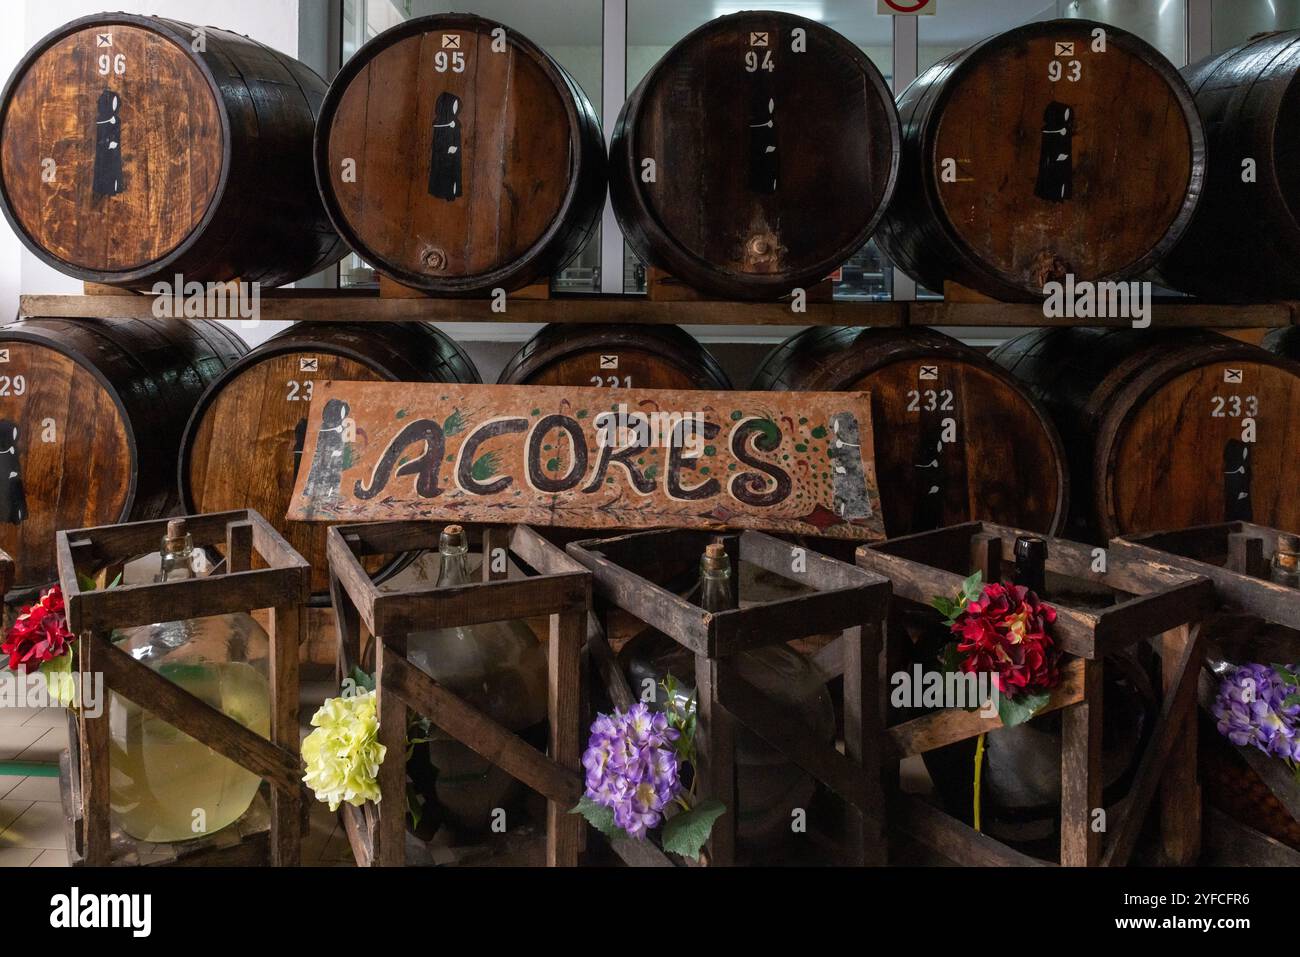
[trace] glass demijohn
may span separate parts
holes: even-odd
[[[110,803],[117,822],[130,837],[151,842],[172,842],[202,838],[232,824],[248,811],[262,780],[128,699],[112,693],[109,700],[110,740]],[[270,688],[268,680],[268,637],[247,612],[133,627],[114,631],[113,642],[122,650],[196,697],[258,734],[268,736],[270,720]],[[172,520],[161,545],[159,582],[192,578],[193,545],[183,520]]]

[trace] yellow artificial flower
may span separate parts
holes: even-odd
[[[311,720],[314,730],[303,740],[301,751],[306,768],[303,780],[314,791],[316,799],[328,803],[332,812],[345,802],[357,807],[368,801],[379,802],[381,798],[377,782],[377,774],[387,749],[377,741],[378,724],[375,694],[369,691],[357,695],[327,699]]]

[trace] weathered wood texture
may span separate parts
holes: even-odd
[[[361,326],[317,323],[290,328],[268,340],[224,372],[205,392],[189,420],[180,448],[179,477],[182,505],[187,512],[208,512],[251,507],[263,514],[312,565],[312,588],[316,601],[324,601],[328,583],[324,525],[285,520],[303,454],[310,404],[318,380],[418,382],[480,382],[478,371],[463,349],[429,323],[386,323]],[[386,566],[372,563],[367,570],[377,572]],[[401,559],[388,564],[390,569],[401,564]]]
[[[507,362],[497,382],[504,384],[521,384],[607,387],[612,389],[629,388],[728,390],[733,386],[715,358],[692,335],[675,326],[651,326],[615,324],[583,326],[552,324],[541,329]]]
[[[882,499],[886,534],[894,536],[980,519],[1051,533],[1064,524],[1068,495],[1068,476],[1064,448],[1043,407],[1003,369],[960,341],[928,329],[861,329],[844,327],[810,329],[796,334],[771,351],[755,373],[751,388],[818,391],[859,390],[871,393],[877,475],[890,493]]]
[[[1245,521],[1300,532],[1300,502],[1292,477],[1300,446],[1300,364],[1211,331],[1079,329],[1040,330],[1017,337],[994,350],[990,356],[1017,377],[1050,412],[1062,436],[1071,465],[1072,513],[1068,527],[1071,536],[1103,542],[1120,535],[1230,521]]]
[[[1297,171],[1300,119],[1300,31],[1259,34],[1238,47],[1213,55],[1182,70],[1205,126],[1208,158],[1204,188],[1197,214],[1183,237],[1159,265],[1160,275],[1168,285],[1205,297],[1241,301],[1300,298],[1300,230],[1296,212],[1300,205],[1300,175]]]
[[[522,522],[561,527],[755,527],[852,540],[881,538],[880,506],[872,458],[870,402],[864,393],[807,393],[786,395],[779,404],[771,393],[538,386],[497,386],[318,381],[290,515],[293,520],[331,521],[427,518]]]
[[[186,282],[241,280],[277,286],[313,273],[340,259],[346,250],[329,223],[311,177],[311,142],[325,82],[304,64],[242,35],[161,18],[115,13],[77,19],[46,36],[23,58],[0,100],[0,207],[21,239],[47,264],[85,280],[143,289],[182,273]]]
[[[506,311],[494,311],[492,299],[438,298],[421,294],[402,298],[381,297],[375,289],[353,288],[326,291],[293,288],[263,290],[260,302],[261,318],[266,321],[346,322],[350,323],[419,320],[435,322],[609,324],[671,325],[676,324],[781,326],[989,326],[1034,327],[1047,325],[1130,326],[1132,319],[1044,318],[1041,304],[1032,303],[841,300],[821,303],[810,299],[805,312],[795,312],[787,302],[695,301],[655,301],[632,295],[565,295],[543,300],[508,297]],[[1293,322],[1294,304],[1285,302],[1246,305],[1206,303],[1182,299],[1152,303],[1153,325],[1254,330],[1284,328]],[[28,294],[19,297],[19,316],[95,317],[101,315],[153,319],[153,299],[127,294],[111,296]]]
[[[746,531],[730,540],[733,566],[742,560],[811,588],[811,593],[711,613],[667,590],[657,578],[670,554],[700,553],[712,536],[692,531],[653,531],[571,543],[566,550],[592,572],[597,599],[608,608],[620,608],[695,653],[697,796],[718,798],[728,809],[715,823],[707,848],[708,864],[725,866],[735,862],[737,825],[735,738],[744,727],[804,769],[847,804],[850,833],[843,846],[846,859],[857,864],[884,864],[884,807],[880,760],[883,737],[880,678],[883,625],[890,596],[884,578],[758,532]],[[768,698],[740,675],[731,659],[746,650],[815,634],[841,631],[845,705],[844,752],[813,738],[800,727],[773,719]],[[611,699],[627,701],[628,693],[616,669],[600,668]],[[663,864],[657,857],[621,855],[627,864]],[[796,552],[808,563],[802,571],[791,572]],[[603,633],[588,639],[604,641]]]
[[[1180,625],[1198,622],[1214,610],[1215,600],[1212,582],[1194,573],[1107,553],[1103,571],[1095,569],[1094,549],[1062,538],[1047,537],[1047,573],[1106,586],[1115,592],[1117,603],[1101,608],[1077,608],[1054,601],[1058,616],[1052,636],[1066,653],[1089,659],[1099,658]],[[969,523],[935,531],[905,536],[858,548],[857,563],[891,579],[895,596],[916,605],[927,606],[936,595],[956,595],[970,570],[971,541],[980,533],[992,534],[999,542],[1004,566],[1014,565],[1014,539],[1032,532],[986,523]]]
[[[1300,591],[1267,581],[1268,566],[1276,546],[1278,530],[1243,522],[1233,522],[1168,531],[1126,536],[1112,540],[1110,550],[1112,555],[1148,562],[1164,563],[1210,579],[1222,603],[1290,628],[1300,629]],[[1300,658],[1300,644],[1294,649]]]
[[[362,566],[363,557],[436,545],[443,523],[408,521],[331,527],[327,536],[333,599],[338,620],[348,625],[340,631],[340,674],[347,674],[359,658],[361,624],[376,638],[376,685],[380,722],[380,740],[389,750],[378,776],[382,802],[345,813],[345,828],[358,865],[398,866],[407,863],[405,820],[407,709],[416,713],[547,799],[546,861],[549,866],[577,865],[585,826],[580,816],[568,814],[583,793],[580,765],[580,653],[591,602],[591,576],[578,564],[526,526],[467,528],[470,540],[488,548],[501,546],[535,573],[518,579],[493,578],[485,561],[485,580],[469,585],[380,591]],[[444,688],[407,660],[407,635],[414,631],[537,616],[549,616],[548,685],[549,754],[541,753],[498,722]]]
[[[525,37],[493,21],[461,13],[411,19],[375,37],[350,58],[332,84],[321,111],[315,147],[316,174],[329,215],[348,243],[369,262],[403,284],[442,295],[522,287],[553,272],[584,246],[601,214],[605,188],[605,153],[599,120],[583,92],[558,63]],[[492,33],[504,30],[502,43]]]
[[[17,321],[0,329],[0,442],[6,478],[0,486],[0,545],[16,559],[14,583],[19,589],[41,586],[57,577],[53,538],[56,530],[163,517],[178,505],[174,475],[176,456],[186,419],[205,387],[248,350],[236,333],[210,320],[101,319],[80,321],[41,318]]]
[[[1149,44],[1122,29],[1085,20],[1067,19],[1031,23],[992,37],[936,62],[906,89],[898,102],[904,137],[898,191],[877,237],[895,264],[934,290],[948,278],[1002,300],[1041,297],[1044,283],[1072,274],[1079,280],[1096,281],[1141,276],[1187,227],[1201,191],[1205,158],[1204,132],[1189,91],[1173,66]],[[1096,51],[1093,30],[1105,31],[1105,52]]]
[[[1213,587],[1208,579],[1159,564],[1110,556],[1099,571],[1091,548],[1067,540],[1047,538],[1047,573],[1104,585],[1114,590],[1118,603],[1099,610],[1082,610],[1051,600],[1058,614],[1051,635],[1063,651],[1079,657],[1066,663],[1047,709],[1061,711],[1061,837],[1059,863],[1066,866],[1125,865],[1159,788],[1165,857],[1186,864],[1196,855],[1200,797],[1196,783],[1195,718],[1188,705],[1194,698],[1199,649],[1195,626],[1214,609]],[[1106,656],[1145,639],[1160,639],[1165,691],[1160,717],[1123,805],[1099,831],[1097,813],[1103,807],[1102,730],[1102,682]],[[858,548],[857,563],[890,579],[898,599],[925,607],[934,596],[956,594],[972,563],[991,579],[1014,563],[1014,541],[1024,532],[987,523],[971,523]],[[896,795],[904,810],[898,821],[904,832],[959,863],[1029,863],[1033,862],[918,800]],[[900,723],[887,730],[892,765],[902,756],[924,752],[997,730],[1000,721],[950,709]],[[885,649],[886,660],[896,660],[893,649]]]
[[[80,823],[69,837],[69,856],[88,865],[186,862],[212,864],[269,863],[277,867],[298,865],[303,803],[297,711],[299,702],[298,657],[304,627],[299,605],[307,598],[309,566],[258,513],[247,510],[192,517],[186,524],[196,546],[215,546],[227,551],[226,569],[207,578],[83,591],[79,582],[105,566],[128,560],[157,545],[167,531],[165,519],[57,532],[58,570],[71,630],[78,635],[78,668],[82,674],[103,674],[103,687],[144,708],[270,784],[269,822],[251,811],[227,833],[218,834],[194,847],[151,844],[143,855],[140,844],[114,837],[110,816],[110,714],[107,704],[97,716],[82,708],[78,713],[72,760],[64,770],[64,794],[70,822]],[[271,715],[269,741],[113,645],[111,635],[115,628],[260,609],[271,608],[269,636]]]
[[[610,146],[610,193],[624,235],[641,259],[706,292],[741,299],[777,298],[822,280],[866,243],[891,196],[898,169],[899,127],[891,93],[877,69],[858,47],[822,24],[785,13],[745,12],[713,19],[678,42],[649,72],[623,105]],[[654,160],[653,180],[647,181],[646,160]]]

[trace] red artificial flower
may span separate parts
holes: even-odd
[[[68,629],[61,590],[57,584],[40,597],[39,602],[24,609],[6,635],[4,643],[0,645],[0,653],[9,655],[9,668],[14,671],[25,664],[27,672],[33,672],[43,664],[67,654],[74,636]]]
[[[1055,608],[1040,601],[1036,595],[1023,586],[992,583],[984,586],[980,599],[968,604],[952,625],[952,631],[958,638],[957,652],[962,656],[961,669],[968,673],[989,672],[993,677],[999,692],[1013,698],[1026,694],[1047,691],[1059,684],[1059,651],[1046,630],[1057,618]]]

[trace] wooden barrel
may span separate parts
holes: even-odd
[[[1072,273],[1077,281],[1116,280],[1143,274],[1186,229],[1201,191],[1205,158],[1204,132],[1188,89],[1173,66],[1148,43],[1118,28],[1075,18],[1026,24],[953,54],[930,67],[905,90],[898,102],[904,137],[898,192],[877,237],[895,263],[926,286],[941,291],[946,279],[995,297],[1014,300],[1041,297],[1043,285]]]
[[[66,319],[32,318],[0,327],[0,473],[8,477],[0,483],[0,546],[15,559],[15,586],[21,591],[56,579],[55,531],[164,517],[176,509],[175,461],[186,420],[206,386],[248,351],[236,333],[211,320]]]
[[[754,377],[753,388],[817,391],[866,390],[871,392],[876,467],[887,535],[894,536],[980,519],[1046,533],[1055,532],[1064,521],[1069,491],[1063,446],[1044,410],[1006,373],[975,350],[946,335],[925,328],[820,328],[810,328],[789,338],[767,356]]]
[[[1262,35],[1233,49],[1185,68],[1183,72],[1206,128],[1208,163],[1203,197],[1189,229],[1158,268],[1164,282],[1179,289],[1218,300],[1241,301],[1300,298],[1300,30]]]
[[[1119,535],[1239,520],[1300,532],[1300,497],[1295,490],[1295,468],[1300,455],[1300,365],[1259,348],[1209,331],[1060,328],[1035,330],[1005,343],[990,356],[1016,376],[1048,409],[1058,425],[1070,459],[1075,508],[1069,523],[1074,536],[1102,542]]]
[[[500,384],[522,384],[667,389],[731,390],[731,383],[714,357],[692,336],[679,327],[667,325],[576,325],[554,324],[545,326],[508,361],[498,380]]]
[[[716,18],[683,38],[653,67],[627,99],[618,118],[610,149],[610,194],[625,237],[640,258],[707,293],[742,299],[777,298],[821,280],[865,245],[890,198],[897,175],[900,132],[892,95],[876,67],[854,43],[814,21],[784,13],[747,12]]]
[[[605,197],[605,152],[600,123],[586,95],[561,66],[530,40],[498,23],[472,15],[446,14],[411,19],[375,37],[350,58],[329,88],[321,113],[315,144],[316,177],[329,214],[341,234],[362,257],[406,286],[446,295],[516,288],[550,275],[582,249],[599,220]]]
[[[326,524],[285,521],[301,457],[315,380],[442,382],[480,382],[479,374],[466,352],[434,326],[423,322],[358,324],[306,322],[295,325],[264,342],[212,383],[194,409],[184,433],[179,459],[179,483],[183,505],[190,514],[252,507],[265,516],[312,566],[312,592],[321,597],[328,591],[328,566],[325,549]],[[369,570],[377,573],[385,567],[382,559]]]
[[[181,274],[186,282],[241,280],[277,286],[307,276],[337,261],[347,251],[328,220],[312,180],[311,147],[315,119],[326,85],[303,63],[243,36],[157,17],[112,13],[78,19],[49,34],[23,58],[0,98],[0,207],[23,242],[48,265],[84,280],[141,289]]]

